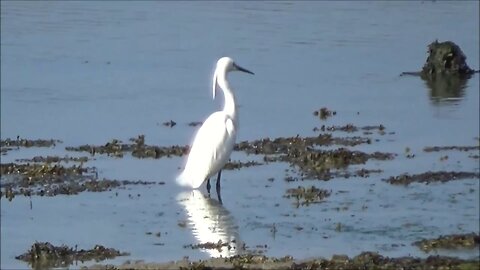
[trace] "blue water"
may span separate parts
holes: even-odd
[[[443,234],[479,231],[479,181],[475,179],[425,186],[393,187],[380,180],[393,175],[440,170],[479,171],[478,159],[471,158],[467,152],[424,153],[424,146],[479,145],[479,77],[477,73],[454,97],[432,96],[431,91],[419,77],[399,77],[400,72],[419,70],[425,61],[427,45],[436,39],[455,41],[467,56],[469,66],[479,70],[479,5],[478,1],[454,2],[216,2],[112,2],[1,1],[1,138],[56,138],[64,142],[51,149],[21,149],[2,156],[2,163],[43,154],[74,155],[63,147],[85,144],[103,144],[115,138],[125,141],[144,133],[147,144],[158,145],[189,144],[195,130],[186,123],[202,120],[222,105],[222,99],[211,100],[211,78],[214,64],[220,56],[232,56],[238,64],[253,71],[256,75],[231,74],[230,79],[239,103],[240,117],[239,141],[282,136],[313,136],[313,127],[352,123],[358,126],[383,124],[390,135],[371,135],[378,142],[357,148],[366,152],[380,151],[398,153],[395,161],[367,163],[364,167],[384,170],[366,179],[334,179],[328,182],[287,182],[283,180],[288,164],[273,164],[224,173],[223,207],[205,201],[205,215],[224,214],[229,224],[236,223],[239,230],[233,233],[250,249],[267,244],[264,253],[273,256],[291,255],[302,258],[343,253],[352,256],[369,249],[390,256],[425,255],[409,244],[423,237],[437,237]],[[11,202],[1,199],[1,268],[23,268],[27,266],[13,258],[28,249],[35,240],[88,248],[100,244],[130,252],[132,256],[113,260],[120,263],[127,259],[154,261],[210,257],[208,252],[184,249],[183,245],[196,243],[195,232],[199,231],[185,204],[178,200],[179,189],[172,181],[184,159],[140,160],[127,156],[122,159],[97,156],[86,165],[98,167],[99,177],[166,182],[163,186],[137,186],[124,190],[101,193],[86,193],[76,196],[46,198],[34,197],[32,210],[28,198],[17,197]],[[299,208],[293,207],[291,200],[283,197],[286,188],[313,184],[333,191],[325,203]],[[322,106],[337,111],[337,115],[322,122],[311,114]],[[245,161],[261,158],[234,152],[232,159]],[[178,123],[174,128],[167,128],[161,124],[171,119]],[[345,224],[346,232],[335,232],[336,223]],[[414,159],[405,158],[406,146],[416,155]],[[476,255],[474,251],[454,254],[465,257]],[[163,232],[159,240],[146,231]],[[274,236],[270,231],[273,222],[278,230]],[[447,154],[450,159],[440,162],[439,157]],[[189,225],[184,228],[177,225],[184,220]],[[142,194],[130,200],[128,194]],[[345,205],[349,210],[336,211]]]

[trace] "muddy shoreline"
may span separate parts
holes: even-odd
[[[186,257],[181,260],[162,263],[149,263],[142,261],[132,261],[128,260],[119,265],[105,264],[97,264],[81,267],[81,269],[260,269],[340,269],[357,269],[361,268],[378,269],[424,269],[428,268],[455,269],[477,269],[480,265],[479,259],[461,259],[445,256],[431,255],[425,258],[419,258],[410,256],[394,258],[389,258],[378,253],[365,251],[356,256],[350,257],[340,254],[334,255],[329,259],[319,257],[299,260],[289,256],[278,258],[251,253],[225,258],[213,258],[204,260],[192,261]],[[121,256],[126,256],[130,254],[100,245],[96,245],[91,249],[87,250],[65,246],[56,246],[48,242],[35,242],[27,252],[15,258],[26,262],[34,269],[39,269],[57,267],[68,267],[79,261],[83,262],[92,261],[99,262]],[[474,232],[468,234],[448,235],[433,239],[425,239],[412,243],[426,252],[438,249],[460,249],[464,248],[471,249],[480,248],[480,236]],[[220,242],[218,243],[207,243],[187,245],[183,248],[200,249],[219,249],[230,244]]]
[[[479,260],[465,260],[451,257],[441,256],[430,256],[426,258],[405,257],[395,258],[385,257],[377,253],[371,252],[364,252],[354,257],[349,257],[345,255],[333,255],[329,260],[321,257],[305,260],[298,260],[288,256],[281,258],[275,258],[258,255],[246,255],[236,256],[229,258],[216,258],[198,261],[191,261],[187,259],[165,263],[147,263],[142,261],[134,262],[129,261],[120,265],[103,265],[99,264],[88,267],[82,267],[82,269],[130,269],[134,270],[147,269],[189,269],[193,270],[202,269],[282,269],[286,270],[290,269],[301,270],[330,269],[469,269],[473,270],[478,268],[480,264]]]

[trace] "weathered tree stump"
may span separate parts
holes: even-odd
[[[443,100],[462,97],[463,96],[467,81],[474,73],[478,73],[480,71],[471,69],[467,64],[465,55],[458,45],[451,41],[439,42],[436,40],[428,45],[428,56],[424,65],[423,66],[421,71],[411,72],[405,72],[401,73],[401,76],[407,75],[420,76],[425,82],[425,83],[430,90],[430,97],[434,100]]]
[[[423,67],[421,72],[421,76],[430,79],[438,75],[447,75],[470,76],[476,72],[469,67],[466,62],[466,57],[465,55],[458,45],[451,41],[440,42],[440,44],[437,40],[428,45],[429,54]]]

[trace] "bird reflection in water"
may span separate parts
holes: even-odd
[[[244,248],[238,234],[238,227],[235,223],[233,217],[227,209],[217,200],[209,198],[197,190],[187,192],[183,192],[177,196],[177,201],[186,209],[188,221],[187,225],[191,230],[198,243],[203,246],[200,250],[209,253],[210,257],[230,257],[242,253]]]

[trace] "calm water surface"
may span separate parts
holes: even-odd
[[[100,244],[130,252],[131,256],[108,261],[119,264],[127,259],[143,259],[147,261],[168,261],[188,256],[193,259],[234,255],[230,252],[193,250],[182,246],[221,239],[235,239],[251,250],[260,250],[271,256],[291,255],[302,258],[343,253],[352,256],[366,250],[376,251],[389,256],[427,256],[411,245],[412,241],[452,233],[479,232],[479,181],[475,179],[431,185],[412,185],[408,187],[392,187],[380,179],[407,172],[419,173],[431,170],[479,171],[478,159],[469,158],[466,152],[424,153],[424,146],[478,145],[479,127],[479,78],[476,74],[463,88],[450,92],[434,91],[417,77],[399,77],[400,72],[419,70],[426,57],[426,46],[435,39],[455,41],[463,49],[470,67],[479,69],[479,1],[459,2],[230,2],[226,3],[212,2],[59,2],[1,1],[1,138],[60,139],[64,143],[50,149],[21,149],[2,156],[2,163],[40,155],[76,155],[63,148],[83,144],[103,144],[114,138],[124,140],[145,133],[147,144],[159,145],[188,144],[195,130],[186,123],[202,120],[222,104],[222,99],[211,101],[211,74],[215,62],[220,56],[230,55],[241,65],[255,72],[255,76],[236,74],[230,76],[239,104],[241,127],[238,140],[242,141],[270,137],[318,134],[311,130],[321,125],[384,125],[390,135],[371,135],[379,141],[358,150],[391,152],[399,154],[393,162],[368,162],[364,167],[385,171],[365,179],[336,179],[326,182],[305,181],[289,183],[283,180],[288,164],[274,164],[224,172],[223,206],[196,193],[180,191],[172,181],[184,159],[140,160],[126,156],[122,160],[98,155],[86,165],[98,167],[99,177],[166,182],[163,186],[143,186],[103,193],[85,193],[75,196],[33,197],[31,210],[28,198],[17,197],[11,202],[1,200],[1,268],[23,268],[27,265],[13,258],[28,249],[35,240],[88,248]],[[332,195],[322,204],[295,208],[289,199],[282,197],[288,187],[313,185],[332,190]],[[321,123],[311,112],[325,106],[337,112],[336,116]],[[245,161],[262,158],[234,152],[232,159]],[[471,257],[478,254],[474,251],[445,254]],[[178,123],[174,128],[163,127],[162,123],[171,119]],[[416,155],[413,160],[404,156],[406,146]],[[438,157],[449,154],[449,160],[443,163]],[[335,228],[339,222],[345,227],[339,233]]]

